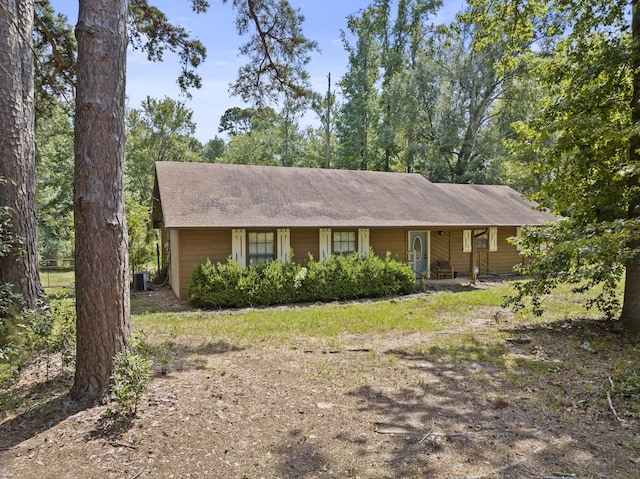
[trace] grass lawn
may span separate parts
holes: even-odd
[[[503,314],[501,307],[505,297],[514,291],[507,283],[490,287],[457,292],[441,291],[436,294],[421,295],[395,299],[359,301],[318,305],[289,306],[276,308],[250,308],[239,310],[202,311],[197,310],[169,312],[145,301],[144,297],[132,297],[132,315],[134,327],[152,336],[169,336],[191,340],[208,341],[223,338],[230,343],[240,346],[274,340],[278,344],[293,343],[301,338],[335,342],[342,336],[353,334],[386,334],[439,331],[463,328],[475,314],[495,314],[498,321]],[[551,318],[596,318],[600,315],[595,311],[588,311],[568,288],[558,292],[548,300],[549,312],[538,319],[526,309],[514,316],[510,315],[510,322],[543,322]]]
[[[75,283],[75,274],[73,270],[45,270],[40,272],[40,278],[42,285],[45,289],[46,293],[50,296],[58,294],[63,290],[68,290],[73,288]]]

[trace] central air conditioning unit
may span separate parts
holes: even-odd
[[[134,276],[133,287],[134,291],[146,291],[150,289],[150,273],[147,271],[143,271],[141,272],[134,272]]]

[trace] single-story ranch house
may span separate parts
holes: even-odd
[[[243,266],[272,259],[305,263],[310,255],[317,261],[334,254],[356,252],[364,256],[371,251],[382,257],[389,251],[393,257],[410,264],[418,278],[437,278],[445,275],[501,274],[510,273],[523,259],[515,247],[507,242],[507,238],[518,235],[520,226],[541,225],[556,218],[552,215],[535,209],[514,190],[502,185],[436,184],[418,174],[405,173],[177,162],[157,162],[153,211],[154,226],[162,231],[162,265],[168,268],[170,286],[179,298],[186,298],[187,286],[194,268],[208,257],[213,262],[224,262],[231,257]],[[454,271],[437,271],[442,262]]]

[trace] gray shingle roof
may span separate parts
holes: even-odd
[[[434,184],[418,174],[323,169],[171,162],[157,162],[156,167],[156,198],[160,198],[164,225],[169,228],[200,227],[395,227],[505,226],[540,225],[555,218],[550,214],[532,209],[532,203],[522,199],[516,191],[506,186]],[[154,216],[159,217],[156,202]]]

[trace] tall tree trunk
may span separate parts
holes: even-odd
[[[34,0],[0,0],[0,89],[0,176],[9,181],[0,187],[0,207],[10,206],[13,232],[21,241],[24,248],[0,258],[0,283],[12,283],[15,291],[21,295],[27,308],[35,309],[44,294],[38,272],[37,235],[35,205],[35,156],[34,75],[32,40]]]
[[[127,0],[81,0],[76,35],[78,42],[77,92],[76,101],[74,203],[75,225],[77,343],[76,373],[71,395],[76,399],[99,399],[107,392],[115,355],[125,350],[131,332],[127,233],[124,196],[125,98],[126,49],[127,43],[126,24]]]
[[[621,315],[621,321],[624,328],[633,331],[640,331],[640,256],[636,255],[636,257],[627,265],[622,314]],[[635,242],[635,247],[640,247],[640,242]]]
[[[624,327],[631,330],[640,330],[640,255],[637,254],[628,264],[626,270],[626,277],[621,320]],[[631,107],[632,125],[637,127],[640,123],[640,0],[632,0],[632,49],[633,93]],[[629,180],[631,195],[629,207],[629,218],[640,218],[640,195],[637,190],[640,183],[639,173],[633,173]],[[630,140],[630,163],[636,167],[640,166],[640,134],[634,133]],[[640,240],[634,240],[630,246],[634,248],[640,247]]]
[[[325,130],[326,142],[325,163],[324,168],[330,168],[331,162],[331,75],[329,72],[328,77],[327,103],[326,108],[326,119]]]

